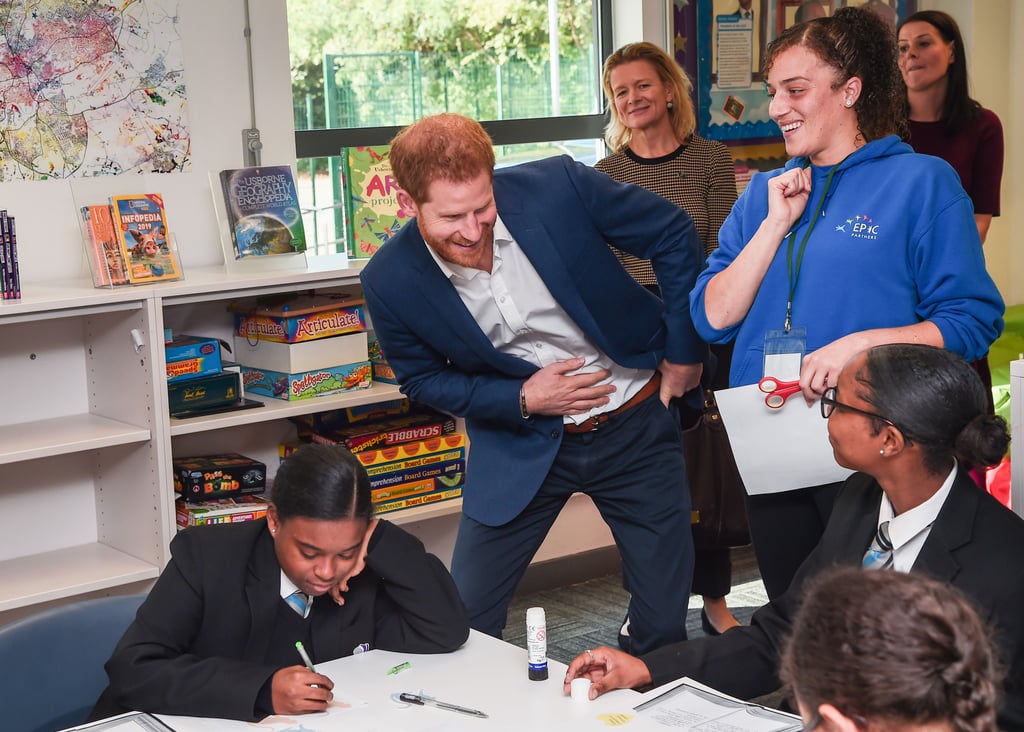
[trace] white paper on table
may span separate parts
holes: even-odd
[[[716,391],[715,397],[744,486],[749,495],[776,493],[843,480],[853,472],[836,464],[827,431],[827,420],[822,419],[818,402],[809,408],[800,393],[792,394],[780,409],[771,409],[764,403],[765,395],[756,384]]]
[[[798,732],[803,726],[799,717],[733,698],[684,677],[681,683],[665,691],[657,690],[634,709],[639,716],[654,722],[661,726],[695,731],[706,730],[729,730],[739,732]]]

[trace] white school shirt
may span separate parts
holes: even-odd
[[[281,581],[280,582],[280,592],[282,599],[285,599],[295,592],[301,590],[298,586],[294,584],[282,569],[280,572]],[[311,595],[307,595],[308,600],[307,603],[306,611],[303,617],[308,619],[311,609],[315,597]]]
[[[585,415],[565,415],[564,421],[578,424],[595,415],[618,408],[642,388],[653,377],[654,370],[626,368],[616,363],[594,344],[556,301],[528,258],[498,216],[494,224],[493,263],[491,273],[445,261],[429,245],[424,244],[442,272],[450,281],[471,315],[498,351],[521,358],[540,367],[581,356],[586,360],[576,374],[608,369],[611,375],[603,382],[615,385],[617,390],[609,395],[610,403],[594,409]]]
[[[943,483],[934,495],[921,504],[897,516],[893,516],[894,510],[887,496],[883,493],[879,511],[878,524],[889,520],[889,533],[893,548],[893,569],[905,573],[910,572],[938,514],[949,494],[957,473],[957,463],[954,458],[953,468]]]

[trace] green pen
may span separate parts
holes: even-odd
[[[313,673],[317,673],[312,662],[301,641],[296,641],[295,647],[307,668]]]
[[[395,675],[411,666],[410,662],[406,661],[391,668],[387,671],[387,675]]]

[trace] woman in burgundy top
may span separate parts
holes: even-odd
[[[900,70],[907,87],[909,142],[915,151],[944,159],[955,169],[965,190],[973,202],[975,218],[982,243],[984,243],[992,218],[1000,214],[1000,187],[1003,167],[1004,147],[1002,126],[996,114],[969,96],[965,48],[961,32],[954,18],[944,12],[929,10],[911,14],[897,27]],[[992,381],[987,356],[972,363],[988,390],[990,414],[994,412],[991,389]]]

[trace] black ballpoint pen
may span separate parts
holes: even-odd
[[[438,708],[461,713],[480,718],[488,718],[487,714],[481,711],[472,709],[441,701],[430,697],[407,693],[402,693],[398,696],[401,701],[413,704],[434,706]]]

